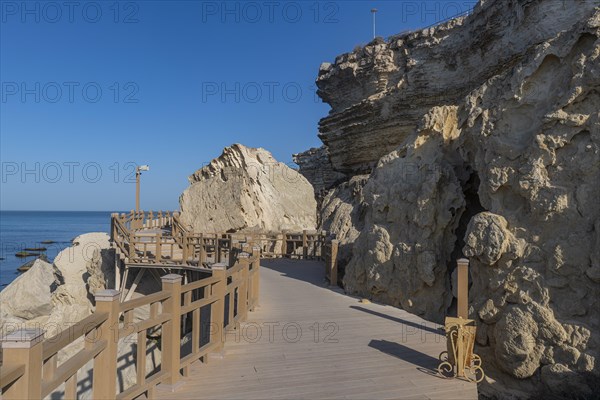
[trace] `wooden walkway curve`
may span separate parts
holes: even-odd
[[[227,334],[223,357],[211,357],[206,365],[198,361],[191,366],[189,376],[182,379],[185,384],[174,393],[155,390],[155,398],[208,399],[293,399],[340,398],[346,399],[405,398],[417,399],[442,398],[476,399],[478,393],[476,384],[456,379],[442,379],[433,372],[439,362],[437,357],[447,344],[444,335],[437,324],[430,323],[397,308],[375,304],[362,304],[358,299],[328,288],[324,279],[322,262],[281,259],[261,260],[260,305],[237,330]]]

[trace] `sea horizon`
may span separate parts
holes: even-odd
[[[58,253],[72,244],[72,240],[79,235],[91,232],[104,232],[109,234],[110,226],[110,217],[112,213],[121,211],[102,211],[56,210],[52,211],[46,210],[0,210],[0,290],[16,279],[20,274],[17,269],[28,262],[34,260],[39,256],[23,257],[17,257],[15,254],[27,248],[45,248],[45,250],[31,253],[44,254],[48,259],[51,264]],[[45,241],[52,241],[52,243],[41,243]]]

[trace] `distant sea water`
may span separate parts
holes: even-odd
[[[91,232],[104,232],[109,233],[111,212],[91,212],[35,211],[0,211],[0,290],[4,288],[18,276],[17,268],[36,257],[19,258],[14,255],[25,248],[34,248],[47,247],[45,252],[50,262],[62,250],[70,246],[72,239],[81,234]],[[41,241],[53,241],[53,244],[42,244]]]

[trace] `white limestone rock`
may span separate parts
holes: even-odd
[[[470,316],[478,322],[477,351],[482,355],[488,380],[478,386],[480,395],[492,398],[522,398],[555,394],[584,398],[599,391],[600,367],[596,361],[600,355],[600,84],[600,9],[594,0],[577,0],[568,6],[556,1],[507,1],[481,1],[471,15],[437,27],[392,38],[388,43],[377,41],[337,58],[335,63],[321,69],[317,83],[321,97],[333,107],[320,124],[320,134],[334,171],[355,176],[369,174],[359,204],[347,202],[343,183],[330,192],[334,194],[319,212],[347,232],[358,231],[344,277],[345,290],[398,306],[441,323],[445,315],[453,315],[452,274],[456,259],[467,255],[471,261]],[[344,203],[353,208],[336,214],[325,207]]]
[[[225,148],[221,156],[215,159],[208,165],[195,172],[189,179],[191,184],[180,197],[181,217],[182,222],[199,232],[231,232],[256,230],[267,231],[316,229],[316,202],[311,184],[300,174],[286,165],[275,160],[269,152],[261,148],[249,148],[239,144],[235,144]]]
[[[37,259],[29,270],[19,276],[5,288],[0,293],[0,319],[4,320],[8,318],[15,320],[31,320],[40,317],[49,316],[53,308],[51,302],[53,293],[60,284],[61,280],[60,272],[54,268],[52,264],[39,259]]]

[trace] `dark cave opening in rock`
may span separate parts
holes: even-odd
[[[450,282],[450,287],[452,287],[452,275],[457,266],[457,260],[464,257],[462,250],[465,245],[465,236],[469,222],[477,214],[486,210],[481,204],[478,193],[480,182],[479,174],[468,165],[463,171],[463,175],[468,177],[461,181],[461,185],[465,201],[465,206],[458,223],[457,227],[454,232],[456,239],[454,247],[447,265],[448,269],[448,279]],[[456,307],[457,299],[453,297],[452,303],[447,311],[447,315],[454,315],[456,311]]]

